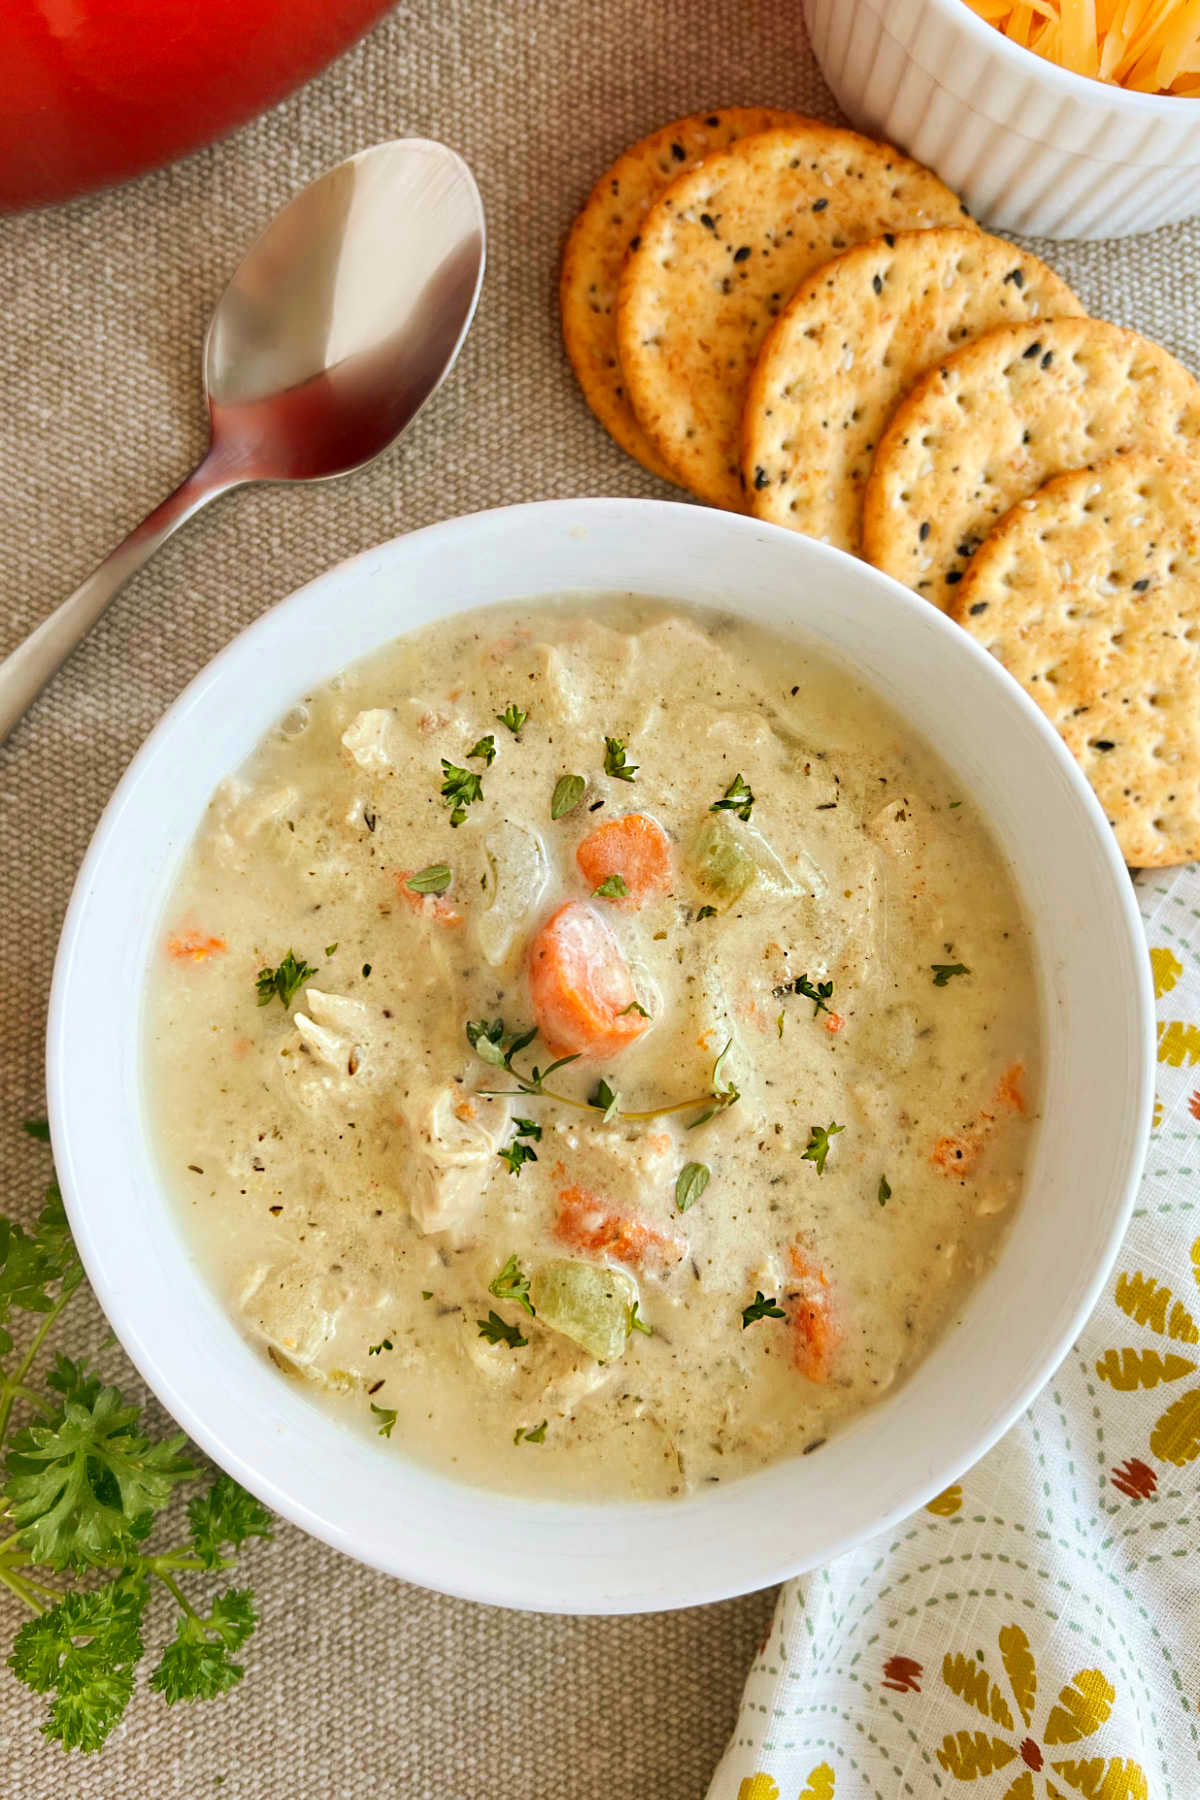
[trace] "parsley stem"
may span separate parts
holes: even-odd
[[[38,1617],[46,1610],[32,1591],[32,1584],[11,1566],[7,1566],[0,1560],[0,1581]],[[42,1593],[49,1595],[51,1591],[43,1588]],[[60,1597],[55,1595],[55,1601]]]
[[[37,1354],[60,1314],[70,1299],[78,1284],[77,1280],[59,1294],[45,1315],[24,1356],[12,1374],[0,1380],[0,1448],[4,1444],[15,1399],[23,1389],[24,1379],[33,1363]]]
[[[172,1576],[160,1568],[155,1567],[150,1570],[154,1576],[172,1595],[180,1607],[190,1619],[197,1620],[198,1616],[182,1590]],[[156,1558],[150,1560],[156,1563],[162,1559]]]
[[[528,1096],[547,1098],[585,1112],[603,1112],[604,1108],[543,1087],[526,1084],[513,1089],[478,1090],[483,1097],[505,1097]],[[710,1105],[722,1098],[712,1091],[702,1095],[651,1109],[633,1111],[618,1109],[612,1116],[629,1121],[645,1121],[706,1105]],[[522,1081],[519,1071],[512,1069],[517,1081]]]

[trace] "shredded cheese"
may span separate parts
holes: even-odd
[[[1013,41],[1078,74],[1139,91],[1200,98],[1200,0],[1014,0],[966,0],[979,15]]]

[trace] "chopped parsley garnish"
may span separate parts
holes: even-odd
[[[634,1000],[625,1007],[621,1009],[617,1016],[626,1016],[631,1013],[635,1012],[644,1018],[648,1019],[652,1016],[638,1001]]]
[[[739,772],[725,791],[723,798],[710,805],[710,812],[733,811],[742,821],[749,821],[755,800],[755,796]]]
[[[705,904],[699,908],[696,916],[698,920],[701,920],[716,916],[717,910],[712,904]]]
[[[742,1310],[742,1321],[743,1329],[763,1318],[786,1318],[786,1313],[779,1307],[775,1298],[767,1298],[758,1290],[752,1303]]]
[[[422,1299],[427,1301],[433,1298],[433,1290],[422,1290],[421,1295]]]
[[[476,773],[457,766],[442,757],[441,766],[444,779],[440,789],[441,794],[451,808],[450,825],[455,829],[465,820],[467,807],[483,798],[482,778]]]
[[[781,1040],[784,1034],[785,1022],[785,1014],[782,1009],[777,1017],[776,1023],[778,1036]]]
[[[653,1327],[644,1322],[639,1316],[639,1301],[634,1301],[629,1309],[627,1335],[631,1335],[635,1331],[648,1335],[653,1335]]]
[[[634,780],[638,767],[627,762],[624,739],[606,736],[604,766],[605,773],[612,777],[629,782]]]
[[[533,1443],[541,1443],[545,1441],[548,1420],[544,1419],[536,1428],[524,1428],[518,1427],[514,1433],[513,1441],[514,1445],[524,1442]]]
[[[506,1164],[511,1174],[519,1176],[521,1167],[526,1163],[534,1163],[538,1161],[537,1155],[531,1146],[515,1138],[510,1144],[497,1152],[499,1159]]]
[[[385,1337],[379,1342],[368,1347],[368,1354],[373,1356],[381,1353],[385,1351],[391,1351],[394,1347],[392,1339]]]
[[[530,1281],[520,1268],[514,1252],[507,1260],[488,1287],[488,1292],[497,1299],[512,1302],[520,1306],[531,1316],[535,1316],[535,1310],[529,1297]]]
[[[892,1195],[892,1190],[885,1175],[881,1175],[879,1183],[877,1196],[880,1207],[884,1207]]]
[[[678,1211],[684,1212],[699,1199],[707,1187],[711,1178],[711,1172],[707,1165],[694,1161],[688,1161],[681,1170],[675,1184],[675,1199]]]
[[[413,892],[423,895],[440,895],[448,889],[452,880],[452,872],[446,864],[429,865],[405,879],[405,886]]]
[[[23,1129],[28,1136],[40,1142],[50,1142],[50,1134],[48,1121],[43,1118],[31,1118],[23,1121]]]
[[[504,712],[494,715],[514,736],[518,736],[529,716],[528,712],[520,709],[515,703],[509,703]]]
[[[370,1405],[371,1412],[381,1421],[378,1428],[378,1435],[389,1439],[398,1416],[398,1410],[378,1406],[372,1401]]]
[[[551,818],[557,820],[573,811],[581,802],[587,785],[584,777],[577,774],[563,774],[558,780],[553,791],[551,805]]]
[[[299,990],[318,971],[303,959],[297,959],[290,949],[286,956],[276,968],[264,968],[259,971],[256,981],[257,1003],[260,1007],[268,1005],[273,999],[278,998],[287,1010]]]
[[[532,1042],[537,1034],[536,1027],[523,1032],[507,1033],[502,1018],[489,1021],[485,1019],[468,1021],[465,1028],[468,1041],[480,1059],[494,1066],[511,1069],[511,1057]]]
[[[332,944],[325,946],[324,953],[327,958],[331,957],[336,951],[338,947],[337,941]]]
[[[485,766],[489,768],[497,753],[494,734],[489,734],[480,738],[476,743],[467,753],[469,759],[482,758],[485,762]]]
[[[772,990],[773,998],[782,998],[791,993],[797,993],[812,1001],[814,1006],[813,1017],[823,1010],[828,1012],[832,1010],[827,1003],[833,992],[833,981],[818,982],[815,986],[808,979],[805,973],[794,980],[783,983]]]
[[[617,872],[606,877],[593,891],[594,897],[613,898],[625,897],[628,893],[628,887],[623,877]]]
[[[959,800],[954,800],[948,803],[949,809],[955,809],[961,807],[963,801]]]
[[[802,1155],[802,1160],[810,1160],[816,1164],[818,1176],[823,1175],[833,1136],[845,1130],[845,1126],[839,1125],[832,1121],[825,1127],[814,1125],[810,1128],[810,1138],[806,1148]]]
[[[514,1349],[527,1345],[529,1340],[522,1334],[519,1326],[506,1323],[492,1308],[486,1320],[476,1320],[480,1336],[493,1345],[503,1343]]]
[[[937,987],[945,987],[952,978],[970,973],[969,969],[961,963],[930,965],[934,976],[933,985]]]

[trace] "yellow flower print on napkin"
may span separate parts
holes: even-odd
[[[1191,1347],[1200,1344],[1200,1330],[1189,1310],[1170,1288],[1139,1271],[1119,1273],[1114,1288],[1115,1303],[1133,1322],[1170,1344]],[[1175,1383],[1196,1372],[1198,1360],[1177,1350],[1145,1345],[1107,1348],[1096,1364],[1097,1374],[1119,1393]],[[1200,1457],[1200,1382],[1175,1397],[1156,1420],[1150,1435],[1150,1451],[1161,1460],[1183,1467]],[[1193,1281],[1200,1290],[1200,1237],[1191,1248]]]
[[[973,1782],[996,1774],[1017,1762],[1023,1765],[995,1800],[1068,1800],[1050,1771],[1070,1790],[1091,1800],[1148,1800],[1148,1783],[1139,1764],[1123,1758],[1047,1759],[1046,1750],[1084,1742],[1109,1719],[1117,1693],[1100,1669],[1079,1669],[1060,1690],[1037,1738],[1030,1734],[1014,1743],[1018,1729],[1006,1694],[993,1678],[980,1651],[973,1656],[946,1653],[941,1673],[948,1690],[1009,1736],[979,1729],[962,1729],[945,1737],[936,1755],[940,1766],[958,1781]],[[1012,1624],[999,1631],[998,1646],[1008,1687],[1026,1733],[1031,1733],[1035,1716],[1038,1685],[1037,1663],[1028,1637],[1020,1625]]]
[[[1162,947],[1154,947],[1149,950],[1155,997],[1160,998],[1174,989],[1183,972],[1182,964],[1169,948]]]
[[[797,1800],[835,1800],[835,1771],[826,1763],[822,1763],[810,1771],[806,1784],[797,1796]],[[777,1782],[770,1776],[760,1771],[742,1780],[739,1786],[737,1800],[780,1800],[780,1792]]]

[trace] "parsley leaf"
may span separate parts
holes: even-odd
[[[709,812],[732,811],[743,821],[749,821],[755,800],[755,796],[739,772],[725,791],[723,798],[712,804]]]
[[[526,1163],[534,1163],[538,1161],[538,1157],[531,1145],[521,1142],[517,1136],[508,1146],[497,1151],[498,1156],[507,1166],[511,1174],[519,1176],[521,1167]]]
[[[535,1316],[535,1311],[529,1296],[530,1284],[529,1279],[520,1268],[514,1252],[507,1260],[488,1287],[488,1292],[497,1299],[518,1304],[531,1316]]]
[[[522,1441],[532,1443],[541,1443],[545,1441],[548,1420],[544,1419],[537,1428],[516,1428],[513,1440],[514,1444],[518,1444]]]
[[[892,1195],[892,1190],[887,1180],[886,1175],[881,1175],[879,1183],[877,1196],[880,1207],[884,1207]]]
[[[683,1165],[675,1185],[675,1199],[678,1211],[684,1212],[701,1197],[708,1185],[711,1177],[711,1172],[707,1165],[693,1160]]]
[[[441,767],[444,779],[440,789],[441,794],[451,808],[450,823],[452,828],[457,828],[465,820],[467,807],[483,798],[482,780],[479,775],[442,758]]]
[[[952,964],[934,964],[930,966],[934,974],[933,984],[937,987],[945,987],[951,978],[970,973],[969,969],[961,963]]]
[[[605,736],[605,747],[604,770],[609,776],[632,783],[637,772],[638,765],[628,765],[625,749],[625,741],[620,738]]]
[[[778,1305],[774,1297],[767,1299],[761,1291],[757,1289],[754,1301],[742,1310],[742,1324],[744,1330],[751,1324],[763,1318],[786,1318],[786,1313]]]
[[[442,864],[429,865],[405,879],[405,886],[413,892],[424,895],[428,894],[439,895],[445,892],[451,885],[452,873],[448,865]]]
[[[615,898],[625,897],[628,893],[628,889],[625,879],[618,873],[614,873],[605,878],[593,891],[594,897]]]
[[[378,1342],[368,1346],[368,1355],[371,1356],[383,1353],[387,1351],[391,1351],[394,1347],[393,1341],[389,1337],[385,1337]]]
[[[705,904],[700,907],[696,915],[698,920],[702,920],[708,918],[716,916],[717,909],[710,904]]]
[[[826,1127],[814,1125],[810,1128],[810,1136],[808,1144],[802,1155],[802,1160],[810,1160],[816,1164],[818,1175],[823,1175],[827,1158],[831,1145],[831,1137],[845,1130],[845,1126],[832,1122]]]
[[[635,1300],[629,1310],[627,1335],[631,1335],[635,1331],[648,1335],[653,1335],[653,1327],[643,1321],[639,1316],[639,1302]]]
[[[377,1434],[389,1439],[398,1417],[398,1410],[378,1406],[372,1401],[370,1405],[370,1411],[381,1420]]]
[[[44,1118],[31,1118],[23,1121],[23,1128],[27,1135],[40,1142],[50,1142],[50,1134],[48,1121]]]
[[[584,777],[577,774],[565,774],[560,776],[554,787],[551,803],[551,819],[557,820],[573,811],[579,804],[583,797],[587,785]]]
[[[529,716],[528,712],[521,710],[514,702],[508,704],[504,711],[494,716],[515,736],[518,736]]]
[[[620,1093],[614,1090],[605,1078],[601,1078],[588,1096],[588,1105],[593,1108],[602,1112],[604,1124],[610,1122],[618,1110],[620,1103]]]
[[[494,760],[497,753],[494,734],[488,734],[487,736],[481,737],[467,753],[468,758],[482,758],[485,762],[485,767],[489,767]]]
[[[645,1019],[649,1019],[651,1015],[638,1001],[634,1000],[625,1007],[621,1009],[617,1016],[626,1016],[631,1013],[635,1012]]]
[[[181,1433],[154,1445],[132,1429],[141,1409],[125,1404],[116,1388],[105,1387],[88,1404],[69,1398],[58,1422],[28,1425],[15,1434],[7,1459],[5,1493],[23,1542],[38,1562],[53,1568],[84,1567],[126,1550],[147,1535],[153,1515],[165,1506],[174,1485],[197,1474],[196,1467],[180,1453],[186,1441]]]
[[[187,1514],[193,1551],[207,1569],[220,1567],[226,1549],[240,1550],[251,1537],[270,1540],[273,1535],[272,1517],[265,1507],[227,1474],[217,1475],[205,1493],[194,1496],[188,1501]]]
[[[522,1334],[519,1326],[506,1323],[492,1308],[486,1320],[476,1320],[480,1336],[493,1345],[504,1343],[513,1349],[527,1345],[529,1340]]]
[[[290,949],[276,969],[265,967],[259,971],[256,981],[257,1002],[260,1007],[268,1005],[276,996],[287,1010],[290,1006],[300,988],[318,971],[302,958],[298,960]]]
[[[125,1575],[89,1592],[73,1591],[48,1610],[23,1624],[16,1634],[9,1664],[17,1678],[37,1693],[56,1693],[42,1732],[68,1750],[97,1751],[121,1717],[132,1694],[135,1667],[144,1652],[140,1626],[148,1594],[145,1575]]]
[[[175,1638],[165,1649],[151,1677],[151,1685],[170,1705],[184,1700],[211,1699],[237,1685],[245,1671],[231,1656],[253,1632],[258,1617],[249,1590],[229,1589],[217,1596],[207,1617],[190,1610],[179,1612]]]

